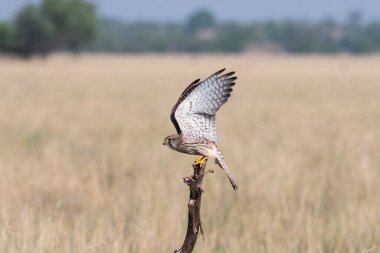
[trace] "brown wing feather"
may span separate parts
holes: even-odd
[[[177,108],[196,87],[201,84],[200,79],[197,79],[194,81],[189,85],[187,87],[182,93],[179,98],[175,105],[173,107],[170,116],[170,118],[172,122],[175,127],[178,134],[182,133],[181,132],[181,130],[176,119],[175,120],[175,115],[174,115]],[[211,75],[210,76],[218,75],[224,71],[226,69],[224,68],[220,70]],[[204,79],[207,80],[208,78]]]

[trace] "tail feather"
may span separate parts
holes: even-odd
[[[234,181],[232,175],[229,170],[226,164],[220,151],[216,147],[216,156],[215,161],[219,166],[220,168],[224,170],[234,190],[236,191],[238,190],[238,186],[237,185]]]

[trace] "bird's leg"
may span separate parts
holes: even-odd
[[[204,156],[203,157],[194,161],[193,165],[202,165],[207,162],[207,158],[208,157]]]

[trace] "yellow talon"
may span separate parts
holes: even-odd
[[[207,158],[208,157],[204,156],[203,157],[199,159],[194,161],[194,165],[203,165],[205,162],[206,164]]]

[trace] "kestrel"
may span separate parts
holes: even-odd
[[[171,112],[170,118],[176,129],[177,134],[171,135],[165,138],[163,144],[176,151],[193,155],[200,155],[203,157],[193,162],[196,164],[201,164],[205,162],[207,158],[214,158],[219,167],[224,170],[235,192],[239,188],[234,181],[230,172],[217,145],[219,139],[216,129],[216,113],[227,100],[231,96],[232,88],[235,84],[236,76],[234,76],[235,72],[231,72],[224,74],[225,68],[213,74],[202,82],[198,79],[191,83],[183,92],[174,106]]]

